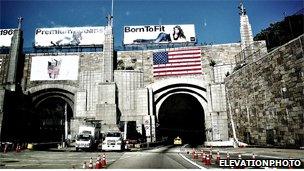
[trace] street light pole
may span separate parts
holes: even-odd
[[[65,115],[65,140],[64,138],[65,142],[68,138],[68,127],[67,114],[67,102],[65,105],[64,117]]]

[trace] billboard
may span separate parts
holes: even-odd
[[[195,42],[196,40],[195,32],[195,28],[193,24],[183,24],[181,25],[157,25],[135,26],[125,26],[124,29],[124,44],[135,44],[156,43],[172,43],[191,42]]]
[[[10,47],[11,45],[11,40],[13,36],[15,29],[0,29],[0,47]]]
[[[104,42],[104,31],[105,27],[63,27],[59,28],[37,28],[35,32],[35,46],[38,47],[62,46],[68,46],[68,45],[72,46],[93,45],[102,45]]]
[[[79,56],[75,55],[70,55],[72,56],[35,56],[31,58],[32,63],[31,64],[31,68],[30,79],[31,81],[46,80],[77,80],[78,78],[78,74]]]

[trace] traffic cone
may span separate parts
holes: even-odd
[[[193,147],[192,152],[192,158],[195,159],[195,151]]]
[[[252,154],[252,158],[254,161],[256,157],[254,153]]]
[[[241,154],[238,154],[238,160],[242,160],[242,158]],[[244,167],[240,166],[238,167],[236,167],[242,169]]]
[[[288,168],[289,169],[293,169],[293,168],[290,164],[290,163],[289,161]],[[292,159],[290,156],[289,159]]]
[[[212,158],[212,149],[210,149],[210,153],[209,154],[211,160]]]
[[[218,150],[217,152],[216,163],[219,164],[220,156],[220,154]]]
[[[88,168],[91,169],[93,169],[93,161],[92,156],[90,159]]]
[[[202,157],[202,163],[205,163],[206,161],[206,156],[205,152],[203,152]]]
[[[103,154],[102,159],[102,166],[101,164],[102,167],[106,167],[107,162],[106,164],[106,158],[105,154]]]
[[[196,160],[197,158],[198,160],[198,153],[196,151],[194,156]]]
[[[4,149],[4,153],[7,153],[8,145],[9,144],[5,144]]]
[[[227,153],[226,158],[228,160],[230,160],[230,156],[228,151]]]
[[[205,165],[210,165],[211,164],[209,155],[207,153]]]
[[[101,169],[102,168],[100,164],[100,161],[96,160],[95,169]]]
[[[17,153],[20,152],[19,147],[19,145],[16,145],[16,149],[15,150]]]
[[[85,160],[82,166],[83,169],[87,169],[87,165]]]

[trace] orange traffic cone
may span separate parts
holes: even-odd
[[[218,150],[217,152],[216,163],[219,164],[220,156],[220,154]]]
[[[82,166],[83,169],[87,169],[87,165],[85,160]]]
[[[192,152],[192,158],[195,159],[195,151],[193,147]]]
[[[211,165],[211,163],[209,155],[207,153],[205,165]]]
[[[254,153],[252,154],[252,158],[254,161],[256,157]]]
[[[107,165],[106,160],[106,156],[107,155],[103,154],[102,159],[102,163],[101,167],[106,167],[106,163]]]
[[[238,154],[238,160],[242,160],[242,158],[241,154]],[[240,166],[238,167],[236,167],[242,169],[244,167]]]
[[[289,161],[288,168],[289,169],[293,169],[293,168],[290,164],[290,163]],[[292,159],[290,156],[289,159]]]
[[[8,144],[5,144],[4,149],[4,151],[2,152],[6,153],[8,148]]]
[[[210,153],[209,154],[211,160],[212,158],[212,149],[210,149]]]
[[[18,144],[17,146],[16,144],[16,149],[15,150],[16,152],[20,152],[20,150],[18,149],[20,149]]]
[[[206,161],[206,156],[205,152],[203,152],[202,157],[202,163],[205,163]]]
[[[198,160],[198,153],[196,152],[194,156],[196,160],[197,158]]]
[[[228,160],[230,160],[230,156],[228,151],[227,153],[226,158]]]
[[[93,169],[93,161],[92,156],[90,159],[88,168],[91,169]]]
[[[101,169],[102,168],[100,164],[100,161],[96,160],[95,169]]]

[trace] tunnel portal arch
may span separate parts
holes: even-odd
[[[38,142],[59,142],[65,139],[65,106],[68,108],[66,108],[68,127],[68,134],[70,134],[70,122],[74,115],[74,93],[63,89],[55,88],[49,88],[47,89],[42,89],[37,91],[33,91],[30,95],[32,100],[32,110],[31,114],[29,118],[30,137],[36,137],[32,139]]]
[[[185,79],[181,78],[174,79],[167,79],[156,82],[149,87],[148,87],[152,93],[153,105],[153,113],[155,116],[158,127],[156,129],[156,134],[160,139],[159,135],[162,138],[166,137],[171,142],[173,138],[180,135],[185,141],[185,143],[199,144],[203,144],[204,141],[206,141],[205,127],[206,115],[205,115],[208,111],[207,85],[202,79],[188,78]],[[170,130],[170,128],[172,133],[164,131],[165,129]],[[180,122],[185,120],[187,123]],[[181,129],[177,129],[179,126]]]

